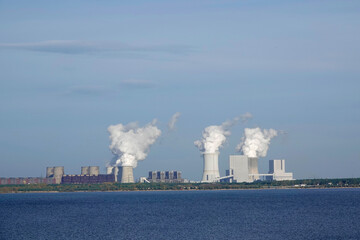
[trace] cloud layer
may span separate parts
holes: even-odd
[[[100,42],[86,41],[64,40],[52,40],[50,41],[46,41],[23,43],[0,43],[0,49],[8,49],[21,50],[41,52],[60,53],[65,54],[82,54],[105,53],[144,53],[153,52],[173,54],[186,53],[192,51],[191,46],[181,45],[131,45],[123,43],[115,42]]]

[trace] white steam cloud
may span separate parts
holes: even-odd
[[[244,114],[239,117],[241,121],[241,122],[245,123],[246,121],[254,117],[253,116],[251,113],[248,112]]]
[[[175,126],[176,123],[181,114],[180,112],[176,112],[171,118],[168,124],[168,129],[171,130],[169,131],[174,130]]]
[[[199,148],[199,150],[205,153],[214,153],[218,151],[221,146],[222,148],[222,146],[226,140],[227,136],[231,136],[231,132],[229,130],[232,126],[238,122],[240,118],[238,116],[237,118],[225,122],[220,125],[215,125],[209,126],[205,128],[202,134],[202,139],[194,142],[195,146]]]
[[[151,145],[154,144],[157,139],[161,134],[161,130],[157,128],[156,123],[156,119],[151,122],[143,127],[139,127],[137,123],[133,122],[126,125],[118,124],[109,126],[108,131],[110,134],[110,139],[111,143],[109,147],[111,151],[115,156],[111,164],[111,165],[116,166],[132,166],[134,169],[137,165],[137,162],[145,159],[147,155]]]
[[[241,143],[237,145],[236,150],[238,151],[242,151],[243,154],[249,157],[265,157],[267,153],[269,147],[270,141],[272,138],[278,135],[277,131],[273,129],[266,129],[262,130],[259,128],[245,128],[244,132],[244,136],[242,137],[242,141]]]

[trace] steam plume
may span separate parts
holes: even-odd
[[[111,143],[109,147],[112,152],[115,156],[111,164],[114,166],[132,166],[134,169],[137,165],[137,162],[145,159],[148,153],[150,146],[155,143],[156,139],[161,135],[161,130],[155,126],[157,120],[153,120],[152,122],[148,124],[143,127],[139,127],[137,123],[133,122],[126,125],[118,124],[109,126],[108,131],[110,134],[110,139]]]
[[[230,135],[231,133],[229,130],[232,126],[238,122],[239,118],[239,117],[232,119],[223,123],[220,125],[215,125],[209,126],[205,128],[202,134],[202,139],[194,142],[195,146],[199,148],[199,150],[205,153],[214,153],[218,151],[221,146],[222,148],[222,146],[226,140],[226,137]]]
[[[173,130],[175,127],[175,125],[177,121],[181,114],[180,112],[176,112],[172,117],[169,122],[168,124],[168,128],[169,130]]]
[[[259,128],[245,128],[244,132],[244,136],[242,137],[242,141],[241,143],[237,145],[236,150],[238,151],[242,151],[244,155],[248,156],[249,157],[265,157],[267,153],[269,147],[270,141],[272,138],[278,135],[277,131],[273,129],[266,129],[262,130]]]
[[[253,116],[251,113],[247,112],[246,113],[240,116],[241,122],[245,123],[246,121],[254,117]]]

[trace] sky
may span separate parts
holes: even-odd
[[[217,1],[94,1],[8,1],[0,0],[0,177],[45,176],[46,166],[65,166],[65,174],[79,174],[81,166],[100,166],[102,173],[113,156],[109,148],[110,141],[107,129],[110,125],[137,122],[142,126],[156,119],[162,134],[152,146],[146,159],[140,162],[134,172],[134,177],[146,176],[149,170],[180,170],[185,178],[198,181],[202,178],[203,163],[200,152],[194,145],[194,141],[200,139],[205,127],[221,123],[247,112],[254,116],[251,120],[235,125],[220,152],[220,174],[224,177],[230,154],[237,154],[235,148],[241,140],[245,128],[271,128],[285,132],[272,140],[266,157],[259,158],[259,172],[268,173],[268,159],[286,159],[286,170],[294,173],[294,179],[360,177],[360,1],[331,1],[287,1],[231,0]],[[168,131],[167,124],[175,112],[181,113],[173,131]]]

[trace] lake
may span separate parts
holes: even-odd
[[[360,189],[280,189],[278,190],[239,190],[217,191],[166,191],[132,192],[95,192],[73,193],[40,193],[6,194],[0,195],[0,239],[360,239]]]

